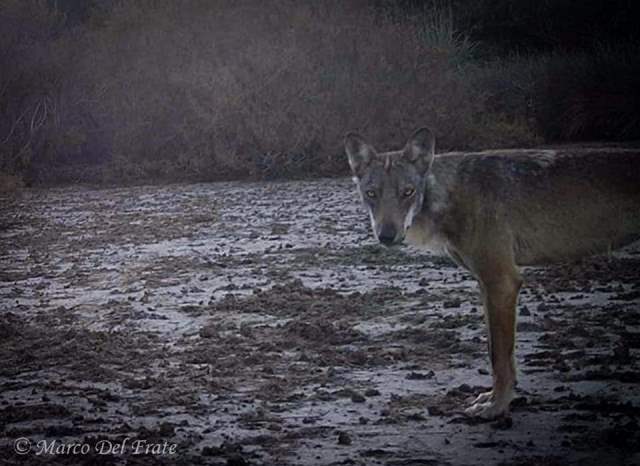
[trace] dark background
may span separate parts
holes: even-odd
[[[245,178],[286,178],[345,174],[346,166],[340,145],[344,132],[357,129],[382,148],[398,146],[418,126],[429,125],[437,131],[439,150],[535,146],[546,143],[594,141],[631,141],[639,139],[640,130],[638,1],[496,0],[421,2],[413,0],[293,1],[193,1],[3,0],[0,4],[0,184],[4,187],[74,183],[128,183]]]

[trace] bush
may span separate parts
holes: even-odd
[[[143,3],[129,4],[114,13],[109,23],[95,37],[93,70],[108,71],[93,76],[95,89],[106,89],[110,98],[100,101],[101,127],[112,131],[113,149],[120,166],[125,159],[147,173],[156,166],[153,176],[192,177],[290,175],[296,172],[327,174],[343,171],[342,134],[350,128],[373,134],[378,141],[399,143],[417,125],[429,124],[439,129],[443,146],[469,145],[469,125],[478,104],[455,71],[459,49],[456,37],[432,37],[424,25],[408,22],[394,22],[379,16],[363,2],[270,2],[267,9],[263,2],[222,3],[216,8],[203,7],[186,10],[169,1],[156,3],[154,9]]]
[[[544,58],[545,72],[537,87],[540,97],[537,104],[537,116],[539,125],[545,138],[552,140],[582,140],[586,139],[631,140],[640,138],[640,88],[637,83],[640,72],[640,47],[636,44],[621,44],[615,47],[599,46],[591,53],[581,52],[570,54],[552,54]]]
[[[347,174],[341,139],[347,130],[359,130],[381,147],[398,147],[417,126],[429,125],[436,130],[439,150],[534,145],[544,140],[636,137],[638,133],[637,103],[637,46],[596,52],[547,53],[533,57],[516,55],[480,62],[479,45],[457,31],[454,12],[460,11],[460,1],[448,4],[414,2],[415,9],[397,9],[377,0],[302,2],[293,0],[180,2],[169,0],[93,2],[66,14],[49,8],[50,2],[35,0],[7,0],[0,4],[0,67],[9,71],[0,77],[0,171],[25,177],[28,182],[120,182],[270,178]]]
[[[590,51],[549,53],[535,56],[523,56],[517,55],[488,62],[474,71],[474,85],[477,91],[485,95],[485,108],[493,121],[500,121],[500,117],[516,126],[528,128],[530,134],[538,136],[538,141],[631,140],[640,138],[640,89],[637,85],[637,78],[640,74],[640,46],[633,44],[619,44],[615,47],[601,45]],[[503,131],[499,131],[491,140],[499,144]]]

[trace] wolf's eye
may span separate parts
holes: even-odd
[[[374,199],[376,196],[376,192],[372,190],[367,190],[366,193],[365,193],[368,198]]]
[[[407,188],[406,188],[403,193],[404,197],[410,197],[414,195],[415,193],[415,189],[411,187]]]

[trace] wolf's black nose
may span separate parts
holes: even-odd
[[[383,225],[379,233],[378,238],[380,242],[386,246],[392,245],[395,241],[397,232],[393,226],[389,225]]]

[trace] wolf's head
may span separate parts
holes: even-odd
[[[434,158],[435,138],[432,132],[425,127],[414,132],[402,150],[378,154],[372,146],[366,143],[362,137],[355,133],[348,133],[345,138],[345,147],[351,169],[363,201],[369,212],[375,237],[384,245],[389,246],[401,243],[404,239],[407,230],[422,207],[426,178]]]

